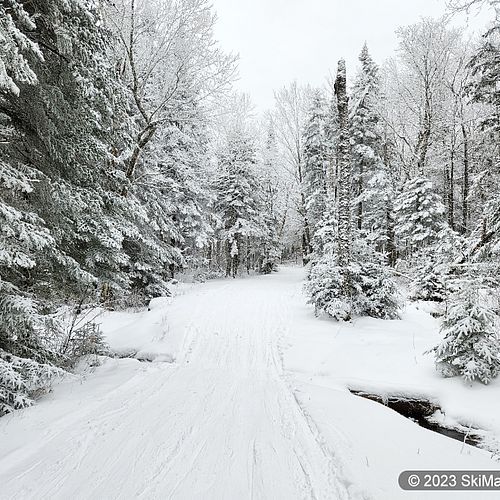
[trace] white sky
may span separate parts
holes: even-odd
[[[236,85],[238,89],[249,94],[258,111],[273,107],[273,91],[294,80],[316,86],[324,84],[329,74],[334,72],[337,60],[342,57],[346,59],[348,74],[354,75],[358,64],[357,58],[365,40],[375,61],[380,64],[387,58],[393,55],[397,45],[395,31],[398,27],[416,22],[423,16],[439,17],[446,12],[446,0],[212,0],[218,16],[216,35],[224,50],[240,54],[239,69],[240,79]],[[482,33],[492,15],[487,11],[453,18],[453,24],[466,26],[468,31]]]

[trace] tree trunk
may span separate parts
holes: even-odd
[[[363,202],[358,200],[357,209],[357,226],[358,230],[362,230],[363,214]],[[360,169],[359,176],[357,184],[357,196],[360,197],[363,192],[363,179],[364,171],[363,166],[361,163],[359,167]]]
[[[385,232],[387,240],[385,244],[385,250],[387,254],[387,262],[390,267],[395,267],[397,259],[397,252],[395,230],[395,222],[393,204],[393,199],[388,199],[385,204]],[[390,168],[390,156],[387,136],[385,136],[383,146],[383,157],[384,165],[388,171]]]
[[[302,240],[303,260],[304,265],[309,262],[309,256],[312,252],[312,247],[310,227],[306,211],[306,206],[305,197],[303,193],[301,193],[301,202],[303,210],[303,214],[304,228]]]
[[[147,145],[154,135],[156,131],[157,127],[154,125],[149,125],[144,129],[142,130],[138,136],[137,141],[131,156],[129,160],[126,173],[126,177],[129,182],[131,182],[137,165],[138,160],[143,149]],[[122,194],[123,196],[127,195],[128,191],[127,187],[124,187]]]
[[[393,213],[390,207],[386,212],[386,219],[387,241],[386,245],[388,265],[391,267],[395,267],[397,258],[397,250],[395,242],[395,223]]]
[[[233,258],[231,254],[232,244],[232,242],[228,241],[226,243],[226,277],[230,277],[232,274],[233,262]]]
[[[348,121],[348,99],[346,87],[346,69],[344,60],[338,61],[338,68],[337,77],[335,83],[335,92],[337,100],[339,127],[338,146],[337,151],[338,159],[337,163],[338,167],[338,228],[337,251],[337,262],[339,266],[344,267],[348,266],[350,262],[351,240],[351,173],[350,150],[350,143]]]
[[[450,149],[450,159],[449,164],[444,167],[444,171],[443,175],[444,179],[444,184],[443,188],[444,196],[444,200],[447,211],[447,222],[451,229],[454,229],[454,173],[455,151],[453,143]]]
[[[425,92],[424,113],[422,127],[419,133],[418,139],[415,152],[417,156],[417,170],[420,175],[425,175],[425,167],[431,133],[432,118],[431,109],[431,102],[430,89],[426,87]]]
[[[246,238],[246,270],[248,275],[250,273],[251,265],[251,251],[250,238],[248,235]]]
[[[450,157],[450,163],[448,179],[449,183],[448,200],[448,222],[451,229],[455,229],[454,201],[454,185],[455,155],[455,146],[453,143],[452,145]]]
[[[463,144],[463,173],[462,196],[462,226],[461,231],[463,234],[467,234],[469,223],[469,207],[468,200],[470,187],[469,170],[470,166],[469,161],[469,142],[467,130],[463,121],[461,127],[462,128]]]

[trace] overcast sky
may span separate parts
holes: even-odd
[[[397,44],[395,31],[398,27],[416,22],[423,16],[440,17],[445,13],[446,0],[216,0],[212,1],[218,16],[216,35],[224,50],[240,54],[239,70],[240,78],[236,85],[239,90],[249,93],[259,112],[273,106],[273,91],[295,79],[300,82],[321,86],[335,69],[337,60],[342,57],[347,60],[348,74],[354,74],[358,63],[357,58],[365,40],[372,55],[379,64],[394,54]],[[467,30],[481,33],[491,15],[488,11],[453,19],[453,24],[467,26]]]

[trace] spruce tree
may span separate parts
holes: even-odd
[[[37,27],[32,15],[24,9],[23,3],[16,0],[0,4],[0,91],[13,94],[18,96],[20,92],[19,83],[31,85],[37,83],[37,77],[29,62],[30,57],[43,60],[43,55],[37,42],[24,33],[32,31]]]
[[[485,115],[482,121],[482,126],[487,129],[497,134],[500,132],[500,116],[499,112],[500,98],[500,89],[497,84],[500,74],[500,42],[498,32],[499,26],[495,25],[483,35],[481,43],[472,58],[469,64],[474,78],[470,83],[468,87],[469,93],[476,102],[487,104],[488,106],[484,108]]]
[[[258,268],[261,273],[267,274],[277,270],[278,261],[281,256],[283,242],[282,239],[287,219],[286,194],[283,189],[282,178],[284,171],[274,128],[274,124],[271,119],[267,127],[265,140],[261,153],[261,168],[258,172],[262,189],[261,199],[263,208],[263,222],[265,229],[264,233],[260,240],[258,252],[259,258]]]
[[[416,278],[412,281],[411,288],[412,288],[410,298],[413,300],[417,300],[441,302],[446,299],[446,283],[445,272],[435,259],[427,259],[424,264],[417,269]]]
[[[449,305],[441,327],[444,337],[440,344],[433,350],[438,368],[444,376],[450,376],[461,375],[466,381],[472,381],[477,379],[486,384],[496,377],[500,371],[500,341],[498,337],[498,317],[485,303],[480,291],[470,282],[467,287],[457,294]]]
[[[431,181],[424,177],[414,177],[405,183],[395,202],[396,232],[402,250],[411,253],[430,245],[436,241],[440,232],[444,229],[444,219],[445,209],[440,198],[434,191]]]
[[[235,130],[229,134],[224,148],[219,154],[219,165],[220,171],[215,184],[216,193],[215,210],[223,223],[219,233],[224,246],[226,265],[226,275],[234,277],[240,272],[240,266],[249,260],[251,238],[262,236],[263,232],[259,194],[260,187],[254,170],[256,163],[256,151],[252,140],[244,130]]]
[[[384,167],[380,157],[381,141],[378,125],[379,118],[375,108],[379,95],[378,69],[371,57],[365,44],[360,55],[361,68],[357,76],[353,90],[350,129],[352,143],[353,183],[353,191],[356,198],[355,215],[356,226],[360,230],[364,228],[363,219],[365,206],[364,197],[367,181]]]
[[[392,247],[393,242],[394,222],[393,205],[395,196],[392,177],[388,167],[383,160],[384,152],[386,146],[382,137],[379,109],[381,96],[378,68],[372,59],[365,44],[360,55],[361,68],[357,76],[353,90],[350,124],[351,139],[352,143],[353,184],[355,219],[355,224],[362,237],[366,237],[378,251],[386,253],[390,264],[394,265],[394,257]]]
[[[335,85],[338,107],[338,142],[337,155],[338,175],[337,200],[333,186],[330,187],[325,215],[317,232],[317,238],[323,253],[312,265],[305,288],[309,298],[309,302],[315,306],[316,313],[323,312],[338,320],[350,320],[353,315],[365,315],[390,319],[398,317],[399,302],[395,285],[381,261],[381,255],[377,253],[362,240],[355,240],[351,226],[351,176],[350,149],[345,65],[344,61],[340,61]]]
[[[304,178],[303,187],[308,219],[310,226],[311,236],[313,240],[319,222],[325,213],[327,192],[327,174],[329,167],[329,162],[333,154],[329,144],[326,101],[320,90],[316,90],[313,95],[303,139],[304,149]]]
[[[21,3],[14,1],[0,5],[0,153],[0,256],[0,414],[31,404],[31,393],[43,387],[59,371],[53,366],[60,361],[61,353],[57,347],[60,328],[41,313],[50,311],[55,297],[65,297],[81,285],[88,286],[94,278],[75,260],[69,249],[76,227],[67,227],[72,214],[67,208],[80,203],[80,214],[86,210],[92,214],[90,190],[73,185],[73,179],[83,180],[88,185],[94,171],[82,169],[82,158],[89,166],[97,157],[95,147],[102,132],[102,123],[98,123],[99,104],[104,102],[100,77],[103,66],[98,56],[104,52],[105,34],[96,29],[95,23],[99,16],[97,9],[75,2],[60,2],[56,1]]]

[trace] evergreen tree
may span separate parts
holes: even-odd
[[[207,184],[208,148],[203,115],[197,106],[193,97],[185,93],[183,101],[178,101],[179,108],[173,111],[172,123],[164,125],[157,130],[155,139],[144,149],[136,169],[136,179],[128,194],[140,197],[142,205],[146,208],[151,224],[155,229],[151,238],[156,239],[163,256],[161,262],[155,262],[147,252],[144,255],[142,269],[149,264],[152,271],[156,269],[156,277],[144,276],[142,280],[151,283],[150,287],[157,288],[153,295],[164,294],[167,289],[166,281],[173,276],[174,272],[183,269],[187,266],[196,267],[201,263],[203,249],[208,245],[209,239],[213,231],[209,219],[210,214],[209,207],[212,195]],[[175,123],[174,116],[186,118]]]
[[[312,265],[305,288],[309,298],[309,302],[315,306],[316,313],[321,311],[338,320],[349,320],[354,315],[365,315],[383,318],[397,318],[399,305],[396,287],[381,262],[380,255],[361,240],[354,240],[351,228],[351,189],[349,138],[345,65],[344,61],[340,61],[335,87],[338,104],[339,125],[338,146],[338,197],[335,201],[333,188],[328,193],[328,203],[325,215],[317,232],[317,242],[323,253]]]
[[[160,167],[165,177],[168,196],[169,209],[164,211],[164,215],[169,214],[178,229],[180,240],[177,244],[182,253],[184,265],[193,265],[199,256],[199,251],[206,246],[212,232],[208,219],[209,213],[208,209],[212,196],[204,182],[207,177],[207,167],[208,163],[207,150],[207,142],[201,130],[197,130],[197,123],[186,127],[172,126],[167,129],[165,135],[165,155]]]
[[[375,108],[379,95],[378,69],[371,57],[365,44],[360,55],[361,68],[357,76],[353,90],[350,129],[352,147],[353,181],[353,192],[356,199],[355,203],[356,215],[356,226],[360,230],[366,227],[363,220],[365,205],[364,198],[367,181],[385,167],[380,157],[381,145],[380,133],[378,129],[379,118]]]
[[[58,370],[53,366],[61,355],[56,348],[59,329],[40,313],[43,298],[43,313],[50,310],[54,296],[62,298],[80,285],[87,286],[94,279],[69,251],[79,223],[81,233],[85,226],[84,217],[72,221],[72,209],[91,217],[97,207],[102,208],[102,198],[94,196],[96,186],[89,187],[96,179],[93,162],[106,157],[102,141],[106,98],[102,79],[106,66],[103,57],[107,36],[95,27],[100,15],[95,7],[74,2],[51,1],[44,2],[9,2],[0,6],[0,133],[0,244],[0,414],[31,403],[30,394],[44,385]]]
[[[411,286],[412,290],[410,298],[413,300],[417,300],[441,302],[446,299],[446,288],[445,275],[441,267],[436,262],[434,259],[429,259],[417,271],[417,276],[413,281]]]
[[[283,171],[280,167],[281,158],[278,150],[276,137],[274,129],[274,125],[271,120],[268,126],[267,133],[262,153],[262,169],[259,173],[260,183],[262,186],[262,197],[264,226],[266,230],[260,242],[260,248],[257,253],[260,255],[259,266],[259,271],[266,274],[277,270],[278,261],[281,255],[282,245],[281,237],[283,233],[286,220],[286,211],[288,207],[284,206],[283,193],[280,193]]]
[[[395,202],[396,232],[401,248],[410,253],[427,246],[436,241],[439,233],[444,227],[444,219],[445,209],[438,195],[434,192],[432,184],[426,177],[415,177],[405,183]]]
[[[311,267],[305,289],[309,297],[308,303],[315,305],[316,314],[323,312],[337,320],[348,320],[354,316],[368,316],[385,319],[399,319],[400,302],[396,286],[382,262],[367,260],[365,248],[361,256],[357,256],[346,266],[340,267],[337,263],[336,257],[330,253],[326,253]]]
[[[240,269],[241,264],[246,261],[248,265],[251,250],[250,243],[251,238],[262,236],[263,232],[259,194],[259,183],[254,171],[256,163],[256,156],[255,147],[250,137],[243,130],[236,130],[229,135],[224,150],[219,153],[219,160],[220,172],[215,185],[217,198],[215,204],[215,209],[222,221],[220,236],[225,249],[226,259],[226,275],[236,277]]]
[[[325,99],[320,91],[316,90],[313,95],[303,139],[304,149],[303,155],[304,161],[304,179],[303,186],[308,220],[310,227],[311,237],[313,240],[319,222],[325,213],[327,190],[327,175],[330,159],[334,155],[329,143],[328,130],[328,118]]]
[[[0,4],[0,91],[13,94],[18,96],[20,91],[18,84],[21,83],[31,85],[37,83],[37,77],[30,65],[29,58],[36,58],[43,61],[43,55],[38,44],[22,31],[33,31],[36,27],[32,16],[25,9],[22,3],[16,0]]]
[[[365,44],[360,55],[361,68],[357,76],[353,91],[350,127],[351,131],[353,174],[353,191],[355,198],[354,202],[356,226],[361,236],[366,237],[378,251],[387,253],[389,264],[394,265],[393,239],[394,227],[394,217],[393,210],[394,194],[393,183],[389,169],[382,158],[386,146],[382,137],[380,122],[379,108],[381,96],[378,68],[372,59]]]
[[[499,30],[500,26],[496,25],[483,35],[482,42],[470,62],[469,65],[475,78],[469,85],[468,90],[473,99],[477,102],[489,105],[485,110],[486,114],[482,121],[482,126],[496,134],[500,133],[500,116],[499,112],[500,98],[500,89],[497,84],[500,77],[500,39]]]
[[[434,350],[438,369],[446,376],[461,375],[465,380],[470,381],[477,379],[486,384],[498,375],[500,371],[500,343],[497,332],[498,324],[498,317],[484,303],[484,299],[477,288],[470,284],[460,292],[449,306],[442,325],[443,340]]]

